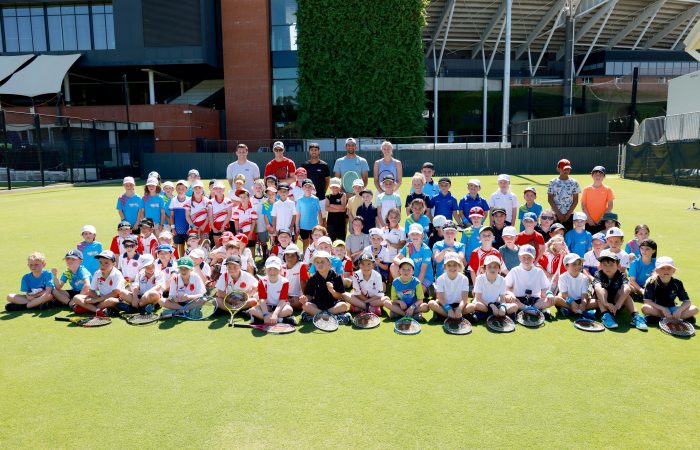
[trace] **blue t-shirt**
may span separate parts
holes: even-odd
[[[297,199],[296,208],[300,216],[300,229],[305,230],[311,230],[318,225],[318,214],[320,211],[320,202],[318,198],[314,196],[305,197],[305,196]]]
[[[170,202],[172,198],[168,197],[163,191],[160,195],[163,200],[163,208],[165,209],[166,219],[166,220],[170,218],[170,216],[171,212],[169,208]]]
[[[418,278],[414,277],[407,283],[401,282],[403,281],[399,277],[393,280],[392,285],[396,296],[402,301],[409,307],[413,304],[418,301],[417,289],[422,289],[421,283]]]
[[[469,213],[472,207],[481,207],[485,213],[490,209],[487,201],[481,197],[478,193],[474,199],[467,193],[459,202],[459,209],[465,217],[463,224],[467,225],[471,225],[471,221],[469,218]]]
[[[422,192],[430,198],[434,197],[436,195],[440,193],[438,185],[435,181],[431,181],[426,183],[423,187]],[[412,194],[415,192],[411,186],[410,193]]]
[[[444,240],[442,240],[435,243],[433,247],[433,254],[436,252],[440,252],[447,248],[451,248],[458,253],[460,252],[466,255],[465,251],[466,247],[463,243],[455,241],[454,245],[447,245]],[[438,278],[444,273],[444,257],[442,262],[435,261],[435,277]]]
[[[30,272],[26,274],[22,277],[20,290],[28,294],[34,294],[48,287],[54,288],[53,276],[51,272],[45,269],[44,269],[38,277],[34,277],[32,273]]]
[[[403,255],[410,258],[415,264],[414,274],[418,275],[422,269],[421,265],[423,264],[428,265],[423,279],[428,283],[432,283],[434,280],[434,274],[432,264],[432,253],[429,247],[424,242],[419,250],[415,250],[412,244],[410,242],[403,247],[403,249],[399,252]]]
[[[335,173],[339,173],[341,177],[348,171],[354,171],[361,177],[363,172],[369,172],[369,167],[366,159],[356,155],[355,157],[350,158],[346,156],[337,159],[334,165],[333,172]]]
[[[142,198],[136,194],[135,194],[130,197],[128,197],[124,194],[117,198],[116,209],[122,211],[124,215],[124,220],[128,221],[132,226],[137,224],[136,223],[138,216],[139,209],[144,208],[144,204]]]
[[[449,221],[453,216],[453,212],[458,210],[458,203],[454,196],[448,191],[447,196],[440,193],[432,197],[432,201],[434,208],[434,216],[441,215],[445,216]]]
[[[159,195],[153,196],[145,195],[142,200],[143,200],[144,210],[144,217],[152,219],[155,225],[159,225],[161,220],[161,212],[165,206],[164,198]]]
[[[592,245],[592,236],[590,232],[584,230],[580,233],[573,229],[566,233],[565,238],[565,242],[571,252],[577,254],[582,257],[591,249]]]
[[[331,270],[338,274],[342,276],[344,272],[344,260],[341,259],[335,256],[331,256]],[[310,276],[316,273],[316,269],[315,264],[311,264],[308,270]]]
[[[418,220],[414,219],[413,215],[409,215],[405,222],[405,232],[407,236],[408,234],[410,225],[417,223],[421,225],[423,229],[423,238],[425,243],[427,243],[429,238],[430,221],[427,216],[421,215]]]
[[[462,232],[461,243],[465,245],[465,255],[471,255],[472,252],[482,244],[479,238],[479,232],[481,227],[476,228],[472,226],[466,229]],[[469,257],[467,256],[467,262]]]
[[[85,279],[87,279],[88,284],[90,283],[91,273],[81,264],[77,270],[75,274],[68,269],[67,269],[61,274],[60,281],[64,283],[68,282],[72,290],[76,291],[80,291],[85,284]]]
[[[272,210],[273,204],[270,203],[268,199],[264,200],[261,207],[261,211],[263,215],[267,217],[270,225],[272,225],[273,221],[272,214]],[[260,220],[264,220],[261,217]]]
[[[82,265],[88,270],[91,275],[95,273],[99,268],[99,260],[95,257],[102,252],[103,248],[101,242],[94,241],[88,245],[84,240],[77,245],[77,249],[80,250],[83,255],[83,261]]]
[[[647,280],[651,275],[654,272],[656,259],[653,257],[650,264],[644,264],[641,258],[636,258],[630,265],[628,272],[628,277],[635,277],[635,281],[639,286],[644,287]]]
[[[526,203],[520,206],[518,210],[518,219],[520,223],[520,232],[524,231],[524,226],[522,222],[522,219],[527,212],[532,212],[536,214],[538,219],[543,210],[542,206],[536,202],[534,202],[531,208],[528,208]]]

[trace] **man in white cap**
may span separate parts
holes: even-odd
[[[252,191],[252,186],[255,180],[260,179],[260,171],[258,165],[251,161],[247,160],[247,157],[249,150],[246,144],[241,143],[237,145],[236,152],[237,160],[228,165],[226,171],[226,177],[231,188],[234,188],[234,178],[241,173],[245,178],[245,182],[244,186],[248,191]]]
[[[285,147],[282,141],[276,141],[273,145],[274,158],[266,165],[264,174],[265,178],[273,174],[277,179],[278,184],[285,183],[290,185],[296,181],[296,166],[292,160],[284,156]]]
[[[363,181],[364,187],[366,187],[368,182],[368,177],[369,167],[366,160],[356,154],[357,146],[357,141],[351,137],[346,139],[345,145],[346,155],[336,160],[333,170],[335,177],[342,179],[346,172],[352,171],[360,175]]]

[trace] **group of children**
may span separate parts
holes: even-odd
[[[412,177],[410,194],[402,201],[393,175],[385,176],[376,195],[358,179],[350,192],[343,192],[339,178],[330,179],[328,196],[319,195],[303,169],[298,169],[292,186],[270,177],[253,182],[252,193],[244,188],[245,178],[239,174],[227,196],[222,182],[211,180],[208,196],[196,170],[191,170],[187,180],[161,183],[158,173],[149,173],[142,196],[137,195],[133,177],[123,179],[124,192],[116,206],[121,222],[108,250],[96,241],[96,228],[89,224],[82,228],[82,241],[65,255],[66,270],[47,270],[44,256],[37,252],[28,257],[29,272],[21,280],[21,294],[8,294],[6,310],[13,311],[63,304],[80,314],[113,315],[121,311],[151,312],[160,308],[175,310],[204,295],[214,295],[223,311],[225,297],[236,290],[249,294],[244,309],[256,323],[296,322],[293,312],[301,310],[301,320],[309,320],[322,310],[337,315],[339,322],[350,323],[352,313],[370,311],[380,316],[386,309],[391,317],[413,316],[420,321],[429,310],[437,320],[465,318],[475,323],[490,316],[513,316],[525,308],[537,308],[551,321],[554,307],[563,315],[598,319],[608,328],[617,328],[621,310],[629,311],[632,326],[645,331],[648,322],[670,317],[693,321],[698,311],[675,274],[676,267],[671,257],[656,257],[657,247],[646,224],[635,227],[635,238],[625,243],[618,216],[612,212],[614,194],[604,183],[605,169],[599,165],[592,170],[592,184],[583,190],[582,211],[576,211],[580,187],[570,176],[571,164],[564,159],[556,166],[560,175],[549,183],[547,209],[538,203],[536,187],[524,188],[522,206],[510,187],[509,175],[498,176],[498,189],[486,200],[480,196],[481,184],[477,178],[467,181],[468,193],[458,201],[451,193],[451,179],[445,176],[434,182],[434,165],[427,163]],[[259,274],[254,255],[262,257]],[[402,208],[406,208],[406,219],[401,224]],[[644,302],[640,312],[634,302]]]

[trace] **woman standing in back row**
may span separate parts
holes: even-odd
[[[395,191],[398,191],[402,181],[402,176],[403,170],[401,161],[393,158],[393,144],[387,140],[381,143],[381,150],[384,158],[375,161],[373,169],[374,183],[378,193],[383,192],[381,184],[385,175],[392,174],[395,181]]]

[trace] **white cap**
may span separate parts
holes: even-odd
[[[573,219],[574,221],[581,220],[586,221],[587,219],[587,215],[583,212],[575,212],[573,215]]]
[[[323,243],[327,243],[328,245],[332,245],[332,241],[331,241],[330,237],[326,236],[321,236],[317,241],[317,245]]]
[[[205,256],[205,254],[203,250],[199,248],[196,248],[191,251],[189,255],[192,258],[199,258],[203,259]]]
[[[468,184],[468,185],[471,184],[475,185],[479,187],[481,187],[480,180],[475,178],[471,178],[473,179],[469,179]]]
[[[85,232],[89,232],[95,234],[96,234],[96,228],[92,225],[84,225],[82,228],[81,234]]]
[[[423,234],[423,229],[422,225],[416,223],[409,225],[409,228],[408,235],[415,234]]]
[[[487,266],[492,263],[498,263],[500,267],[502,264],[501,260],[495,255],[488,255],[484,260],[484,266]]]
[[[296,244],[291,244],[284,250],[283,254],[297,254],[297,256],[300,252],[300,250]]]
[[[141,255],[139,259],[140,265],[142,268],[150,265],[154,263],[155,262],[155,258],[149,253],[144,253],[146,254]]]
[[[383,236],[382,230],[378,228],[371,228],[369,231],[369,236]]]
[[[341,187],[341,181],[339,178],[335,177],[331,178],[329,185],[331,187],[335,186],[337,187]]]
[[[415,264],[413,260],[410,258],[402,258],[404,259],[400,260],[398,264],[399,268],[404,264],[408,264],[411,265],[412,268],[415,268]]]
[[[444,226],[447,221],[446,217],[442,215],[438,215],[434,217],[432,222],[434,227],[440,227]]]
[[[655,268],[659,269],[663,267],[671,267],[675,269],[676,267],[674,261],[671,257],[665,256],[663,256],[656,259]]]
[[[354,180],[352,184],[353,188],[355,186],[364,187],[364,183],[363,180],[358,178],[359,179]]]
[[[273,145],[273,149],[278,147],[282,149],[285,149],[283,142],[279,141],[275,141]]]
[[[563,262],[565,266],[567,266],[572,263],[579,260],[584,260],[581,256],[576,253],[568,253],[564,258]]]
[[[203,188],[204,186],[201,180],[197,180],[192,183],[192,188],[198,187],[202,187]]]
[[[135,184],[135,181],[133,177],[128,176],[123,178],[123,184],[132,183],[130,184]]]
[[[508,226],[504,228],[503,227],[502,236],[508,236],[515,237],[517,236],[517,232],[514,226]]]
[[[330,261],[331,257],[331,255],[326,251],[321,250],[316,252],[315,252],[313,257],[313,261],[315,261],[318,259],[326,259]]]
[[[534,258],[536,257],[536,251],[534,247],[528,244],[527,244],[520,246],[520,248],[518,254],[519,256],[524,255],[528,255]]]
[[[149,185],[158,186],[159,184],[157,178],[148,178],[146,184],[148,187]]]
[[[214,188],[218,188],[225,189],[224,183],[220,181],[216,181],[212,186],[212,190]]]
[[[187,181],[182,179],[177,181],[176,185],[182,185],[187,186]]]
[[[162,186],[163,188],[168,187],[174,188],[175,187],[173,183],[170,181],[165,181]]]
[[[266,260],[265,264],[265,268],[275,268],[279,270],[281,269],[282,263],[280,259],[276,256],[271,256]]]
[[[188,172],[188,176],[190,176],[194,175],[198,177],[201,175],[197,169],[192,169]]]
[[[611,227],[613,228],[608,229],[606,233],[606,238],[613,237],[624,237],[624,233],[623,232],[620,228],[616,227]]]
[[[346,139],[345,144],[351,143],[353,144],[357,144],[356,140],[354,138],[350,137]]]
[[[147,178],[154,178],[159,179],[160,177],[159,173],[155,171],[150,171]]]
[[[451,262],[459,264],[461,268],[465,268],[460,257],[458,253],[454,252],[448,252],[445,256],[444,261],[445,266],[447,263]]]
[[[165,238],[172,239],[173,237],[172,233],[168,231],[161,231],[159,234],[159,239]]]
[[[510,176],[506,174],[500,174],[497,179],[497,181],[506,181],[510,182]]]

